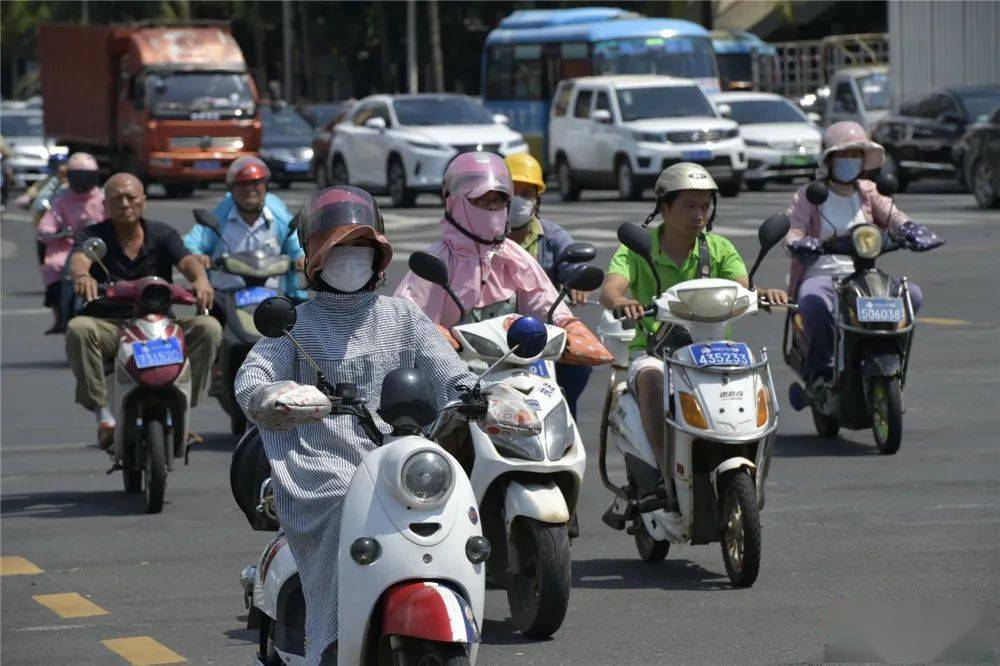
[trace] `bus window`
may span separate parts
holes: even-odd
[[[543,69],[541,57],[542,45],[518,45],[514,46],[495,46],[490,49],[488,58],[486,90],[488,99],[538,100],[543,99],[544,88],[543,83]]]
[[[655,37],[629,38],[597,42],[594,46],[594,67],[597,74],[657,74],[699,79],[718,77],[714,51],[708,38],[678,36],[669,38]]]

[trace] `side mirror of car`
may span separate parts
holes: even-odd
[[[810,112],[806,114],[810,122],[814,125],[818,126],[822,124],[822,116],[818,113],[814,112]]]
[[[364,123],[365,127],[379,131],[384,131],[387,127],[386,123],[384,119],[380,117],[373,117],[368,119]]]
[[[507,115],[499,113],[492,116],[494,123],[499,124],[508,125],[510,121],[509,117]]]
[[[610,124],[612,120],[611,112],[605,109],[595,109],[591,114],[591,119],[599,123],[606,124]]]
[[[297,314],[294,304],[288,299],[284,297],[273,297],[265,300],[255,309],[253,316],[254,327],[264,336],[271,338],[279,338],[292,330],[297,320]]]
[[[513,350],[514,355],[523,358],[532,358],[538,356],[544,350],[548,340],[548,333],[545,325],[539,320],[529,316],[525,316],[517,319],[509,328],[506,335],[506,339],[509,349]]]
[[[727,119],[732,117],[732,108],[729,104],[721,103],[717,105],[720,116]]]

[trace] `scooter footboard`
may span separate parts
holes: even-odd
[[[480,631],[470,605],[459,592],[441,583],[423,581],[398,583],[386,592],[383,599],[382,636],[403,636],[437,642],[475,644],[480,641]]]

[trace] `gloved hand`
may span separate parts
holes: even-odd
[[[332,404],[328,397],[313,385],[302,385],[292,381],[283,381],[259,386],[251,396],[248,407],[248,418],[263,428],[274,431],[286,431],[306,423],[322,421],[331,411]]]
[[[614,361],[613,356],[583,322],[577,319],[560,321],[560,326],[566,331],[567,343],[560,361],[572,365],[594,366],[608,364]]]
[[[927,227],[911,220],[908,220],[900,226],[898,233],[905,241],[907,248],[917,252],[923,252],[933,249],[942,245],[945,241]]]
[[[788,244],[788,248],[790,252],[800,258],[811,257],[821,254],[822,250],[822,243],[820,239],[815,237],[807,236],[796,240]]]
[[[479,427],[489,435],[512,435],[521,436],[538,434],[541,430],[541,422],[534,408],[528,404],[523,394],[509,386],[501,383],[490,386],[484,392],[487,404],[486,414],[477,420]]]

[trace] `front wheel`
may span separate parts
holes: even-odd
[[[463,644],[455,643],[447,643],[419,640],[411,640],[400,650],[404,658],[402,662],[410,666],[469,666],[470,662],[466,649]]]
[[[873,421],[872,428],[878,450],[881,454],[888,455],[895,454],[901,446],[902,434],[902,400],[901,391],[898,381],[891,377],[881,377],[874,380],[871,387],[871,405]]]
[[[663,561],[669,552],[670,542],[666,541],[659,541],[655,539],[649,534],[644,521],[641,516],[637,516],[635,522],[635,529],[634,538],[637,549],[641,559],[647,563],[658,563]]]
[[[165,493],[167,472],[165,430],[164,422],[156,418],[151,418],[145,425],[145,455],[143,477],[145,489],[146,508],[148,513],[158,513],[162,511]]]
[[[741,172],[733,175],[730,179],[718,182],[719,192],[722,196],[727,198],[738,197],[739,195],[743,179]]]
[[[390,161],[387,168],[387,178],[389,194],[394,207],[412,207],[416,199],[416,193],[407,186],[405,170],[402,161],[397,157],[393,157]]]
[[[578,201],[581,191],[579,186],[573,179],[569,163],[565,158],[561,158],[558,165],[557,174],[559,190],[562,201],[567,202]]]
[[[619,196],[622,200],[631,201],[638,200],[641,196],[642,191],[638,186],[631,167],[627,159],[623,158],[619,163],[616,169],[616,177],[618,185]]]
[[[971,171],[971,181],[969,185],[980,208],[987,209],[1000,207],[1000,192],[995,185],[995,176],[993,167],[987,159],[981,158],[975,162]]]
[[[754,483],[749,473],[742,470],[728,475],[722,489],[723,495],[722,508],[723,532],[721,542],[723,558],[727,573],[734,587],[751,587],[758,576],[761,553],[761,526]]]
[[[518,573],[514,574],[507,591],[507,595],[513,621],[519,631],[530,638],[548,638],[559,629],[567,612],[571,583],[570,546],[567,526],[549,524],[528,518],[518,518],[512,527],[513,556],[519,559]]]
[[[837,436],[839,432],[840,426],[836,417],[823,414],[817,407],[812,406],[811,411],[814,425],[818,435],[825,438],[832,438]]]

